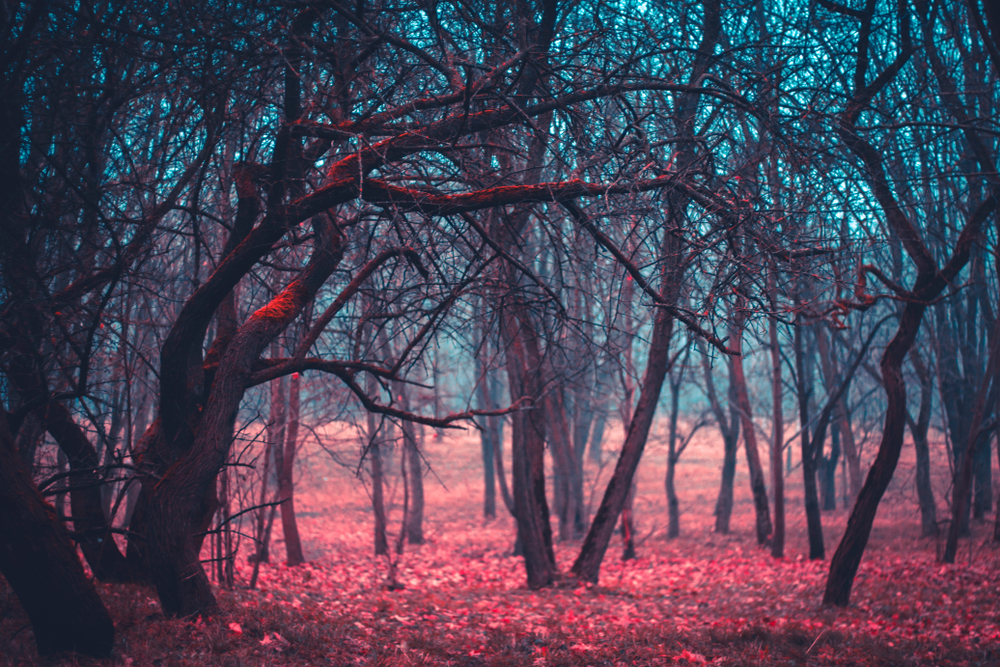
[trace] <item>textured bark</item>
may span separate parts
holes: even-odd
[[[386,517],[384,501],[384,477],[380,442],[382,438],[375,414],[368,412],[366,416],[366,427],[367,443],[364,456],[368,459],[369,466],[371,490],[370,489],[374,521],[373,526],[374,552],[376,556],[388,554],[388,544],[386,534]],[[368,392],[375,392],[374,377],[368,382]]]
[[[917,334],[925,308],[922,303],[908,302],[905,308],[896,333],[883,354],[881,368],[887,399],[887,406],[881,445],[853,509],[844,535],[832,559],[824,596],[824,604],[846,606],[849,602],[853,581],[864,552],[879,503],[893,475],[902,448],[906,406],[905,385],[901,370],[902,363]]]
[[[575,539],[583,533],[581,509],[578,503],[582,496],[583,477],[577,474],[576,458],[570,438],[570,426],[566,413],[563,389],[559,386],[550,388],[545,397],[545,412],[547,420],[547,432],[554,463],[555,508],[559,523],[559,541]]]
[[[423,479],[423,462],[420,451],[422,444],[422,426],[417,426],[412,422],[403,420],[401,424],[404,451],[401,458],[402,463],[400,472],[403,476],[408,501],[405,522],[406,542],[416,545],[424,543],[423,525],[425,501]],[[396,394],[403,410],[412,411],[413,406],[410,400],[407,386],[403,383],[396,383]]]
[[[239,405],[252,377],[253,365],[267,347],[299,313],[337,266],[342,256],[341,237],[337,231],[320,223],[316,226],[321,232],[312,256],[303,271],[278,295],[265,306],[254,313],[238,331],[222,356],[193,443],[163,475],[153,491],[148,528],[150,562],[164,614],[171,615],[211,614],[217,606],[210,584],[200,563],[194,535],[207,509],[200,501],[205,498],[228,455]]]
[[[6,412],[0,406],[0,570],[17,596],[31,623],[39,653],[48,655],[69,651],[100,657],[110,655],[114,644],[115,628],[92,583],[86,576],[67,532],[57,519],[52,507],[46,503],[32,481],[28,470],[17,452],[7,423]]]
[[[486,423],[479,430],[483,468],[484,489],[483,506],[483,513],[485,517],[496,518],[496,477],[494,432],[489,428],[488,422],[493,418],[485,417],[481,420]],[[481,337],[476,360],[476,376],[477,380],[476,393],[479,410],[493,410],[493,405],[490,399],[489,372],[482,358],[486,351]],[[479,313],[477,319],[483,316]]]
[[[545,491],[544,450],[545,436],[545,422],[539,374],[541,366],[535,335],[527,320],[528,314],[522,312],[516,317],[512,314],[503,314],[503,327],[507,349],[507,366],[511,396],[529,396],[535,398],[535,405],[531,410],[512,412],[511,438],[512,446],[512,492],[515,516],[518,528],[518,539],[524,558],[529,588],[541,588],[553,584],[557,576],[548,506]]]
[[[796,388],[799,410],[799,418],[801,433],[801,449],[804,490],[804,501],[809,542],[809,559],[824,559],[825,551],[816,477],[818,453],[816,448],[822,446],[822,442],[816,443],[810,431],[811,424],[809,407],[813,388],[813,377],[809,361],[806,357],[804,338],[804,322],[797,320],[794,333],[794,348],[796,371]],[[795,305],[800,306],[799,299]]]

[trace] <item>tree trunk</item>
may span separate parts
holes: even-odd
[[[952,512],[952,519],[942,560],[946,563],[954,562],[962,526],[968,522],[969,500],[977,451],[981,447],[988,451],[989,437],[982,438],[982,425],[990,405],[995,401],[997,389],[993,381],[1000,377],[1000,318],[996,318],[990,337],[987,368],[978,390],[969,426],[968,441],[960,470],[956,476],[957,482],[953,493]]]
[[[839,428],[849,487],[847,493],[853,503],[861,489],[862,481],[860,455],[854,436],[849,412],[847,408],[846,399],[838,402],[834,409],[834,415]]]
[[[772,439],[770,451],[770,459],[774,497],[774,528],[771,546],[771,555],[775,558],[784,558],[785,529],[784,478],[782,460],[782,451],[784,442],[782,361],[777,329],[777,317],[773,315],[769,317],[769,343],[772,369]],[[775,264],[771,261],[768,282],[769,290],[772,296],[771,303],[771,311],[776,313]]]
[[[388,544],[386,534],[386,517],[384,503],[384,477],[381,453],[380,442],[382,436],[375,414],[370,412],[366,414],[367,430],[366,428],[367,444],[364,456],[368,459],[371,482],[371,498],[374,517],[374,552],[376,556],[388,554]],[[368,386],[368,391],[372,391],[372,387],[374,383],[372,378]]]
[[[597,583],[600,567],[618,517],[625,506],[635,472],[645,446],[668,367],[670,340],[673,328],[673,318],[667,314],[666,309],[658,308],[655,313],[645,374],[642,382],[639,400],[635,408],[627,435],[613,473],[578,556],[572,567],[572,573],[582,580]],[[676,300],[677,286],[673,280],[678,277],[671,275],[661,292],[667,302],[672,303]]]
[[[496,518],[496,500],[495,457],[493,433],[485,423],[479,430],[484,479],[483,516],[489,518]],[[492,405],[488,398],[489,391],[487,371],[478,353],[476,358],[478,383],[477,390],[477,399],[480,410],[492,410]],[[488,422],[493,417],[482,417],[482,422]]]
[[[721,534],[729,534],[733,503],[734,481],[737,460],[740,422],[736,405],[735,386],[732,381],[732,358],[726,360],[730,378],[727,403],[729,411],[728,417],[718,398],[713,376],[704,344],[699,343],[699,347],[706,391],[712,412],[723,439],[723,461],[721,473],[720,489],[714,511],[715,519],[715,532]]]
[[[637,556],[635,546],[635,529],[633,511],[634,513],[634,503],[636,492],[636,485],[634,480],[625,501],[621,516],[621,530],[623,546],[622,561],[634,560]]]
[[[547,432],[554,463],[555,477],[554,485],[556,496],[555,506],[559,522],[559,541],[573,540],[582,533],[579,509],[576,500],[582,497],[582,478],[576,475],[575,455],[570,438],[570,426],[566,415],[564,395],[561,386],[554,386],[547,391],[544,402],[547,421]]]
[[[93,584],[86,576],[67,532],[36,488],[22,459],[16,451],[13,437],[9,430],[5,410],[0,406],[0,569],[18,598],[31,623],[39,653],[45,656],[70,651],[101,657],[110,655],[114,645],[114,625]]]
[[[677,425],[679,414],[679,404],[680,384],[671,377],[670,381],[671,397],[671,408],[669,420],[667,468],[665,478],[665,486],[668,509],[668,522],[667,539],[678,538],[680,532],[679,519],[679,504],[674,483],[676,466],[679,456],[677,452]]]
[[[279,498],[283,530],[288,566],[296,566],[305,562],[296,520],[294,506],[294,464],[298,438],[300,411],[300,375],[294,372],[289,383],[288,423],[279,481]]]
[[[745,449],[750,475],[750,483],[756,518],[755,524],[757,544],[765,545],[771,537],[772,529],[765,479],[760,459],[756,435],[752,419],[752,412],[747,385],[744,373],[742,356],[736,356],[733,360],[731,370],[731,381],[734,385],[742,426]],[[743,316],[744,300],[741,295],[737,300],[730,331],[731,345],[738,355],[742,355]]]
[[[936,505],[930,475],[930,463],[928,434],[932,413],[933,391],[933,378],[929,372],[918,350],[913,347],[909,355],[921,385],[921,395],[919,411],[915,422],[907,411],[907,421],[914,443],[916,459],[915,481],[921,517],[921,537],[936,537],[939,532],[936,515]]]
[[[541,361],[534,332],[526,318],[529,316],[524,307],[517,306],[518,313],[502,313],[503,327],[507,349],[507,363],[511,398],[527,396],[535,400],[532,409],[512,412],[512,455],[513,501],[518,530],[518,540],[523,553],[529,588],[535,589],[549,586],[555,581],[557,574],[545,487],[544,453],[545,433],[545,420],[540,378]]]
[[[403,421],[401,425],[404,452],[401,458],[402,463],[400,472],[403,477],[408,498],[405,523],[406,539],[409,544],[416,545],[424,543],[423,527],[424,507],[423,462],[420,452],[422,444],[422,427],[408,421]],[[413,406],[410,400],[407,385],[398,382],[396,392],[402,410],[412,411]]]
[[[208,579],[200,563],[195,537],[207,511],[204,501],[229,453],[235,422],[242,399],[252,377],[253,366],[267,346],[293,321],[338,265],[342,257],[341,237],[336,229],[317,219],[313,227],[323,236],[302,272],[279,294],[252,315],[236,334],[221,356],[207,401],[196,426],[195,438],[189,447],[179,451],[177,460],[164,473],[153,489],[149,505],[148,534],[150,563],[164,613],[169,616],[213,613],[218,607]],[[161,397],[161,405],[177,398]]]
[[[906,401],[905,385],[902,373],[902,364],[917,334],[926,305],[922,302],[910,301],[905,306],[896,334],[886,348],[881,361],[882,376],[887,398],[887,404],[882,439],[877,456],[870,469],[847,524],[845,532],[831,561],[823,602],[828,605],[846,606],[849,602],[852,585],[864,552],[879,503],[893,475],[902,448],[905,425]]]
[[[827,511],[836,510],[836,472],[841,450],[840,443],[840,432],[838,423],[834,420],[831,426],[831,447],[829,456],[823,456],[821,463],[822,470],[821,485],[821,494],[822,510]]]
[[[817,460],[816,445],[812,440],[810,430],[811,426],[809,411],[809,405],[813,388],[813,378],[804,347],[804,325],[799,318],[795,325],[794,336],[794,348],[796,371],[796,385],[799,410],[799,418],[801,434],[801,449],[804,490],[804,500],[809,542],[809,559],[819,560],[825,558],[825,551],[816,477]],[[796,308],[801,304],[796,294]]]
[[[133,573],[113,538],[103,507],[98,456],[96,450],[62,403],[53,402],[47,406],[44,419],[46,427],[68,459],[70,470],[74,473],[70,478],[70,499],[74,529],[80,539],[79,545],[97,580],[122,582],[136,580],[140,573]]]

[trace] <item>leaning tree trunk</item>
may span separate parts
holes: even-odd
[[[221,357],[207,402],[197,423],[194,441],[164,473],[153,489],[149,505],[148,532],[150,566],[164,612],[167,616],[214,613],[217,605],[210,583],[201,565],[195,536],[207,510],[202,504],[229,453],[235,422],[243,396],[251,381],[254,365],[268,345],[293,321],[338,265],[343,254],[339,232],[321,221],[314,226],[322,235],[306,267],[282,292],[251,316],[236,334]],[[161,397],[161,404],[177,398]]]
[[[110,655],[114,644],[114,625],[93,584],[86,576],[67,531],[57,519],[53,509],[38,492],[21,457],[17,454],[4,410],[0,406],[0,570],[17,596],[31,623],[39,653],[46,655],[72,651],[99,657]]]
[[[900,455],[905,427],[906,395],[902,369],[903,361],[917,335],[926,306],[924,302],[910,301],[906,305],[896,333],[884,352],[881,363],[882,376],[887,398],[887,404],[882,439],[877,456],[870,469],[848,522],[845,532],[831,561],[823,602],[834,606],[846,606],[849,602],[853,581],[864,552],[879,503],[890,482]]]
[[[746,380],[743,369],[742,351],[743,317],[741,312],[744,307],[743,297],[738,297],[735,307],[734,320],[731,330],[731,345],[737,354],[733,360],[731,380],[735,387],[736,397],[742,424],[744,442],[750,477],[750,483],[756,518],[755,525],[757,544],[762,545],[766,544],[772,533],[772,528],[764,472],[761,464],[756,435],[752,419],[752,412]]]
[[[579,554],[571,569],[572,573],[582,580],[597,583],[599,575],[600,566],[609,543],[615,524],[625,505],[637,467],[644,449],[668,368],[670,340],[673,328],[673,319],[663,307],[656,311],[651,337],[646,369],[641,387],[639,400],[633,413],[627,435],[613,473]],[[675,276],[670,276],[670,280],[661,293],[669,304],[675,302],[678,290],[674,283]]]

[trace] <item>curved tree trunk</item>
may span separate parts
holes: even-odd
[[[207,577],[200,564],[195,535],[207,509],[202,503],[228,455],[239,405],[250,382],[254,364],[266,348],[300,312],[337,266],[342,256],[341,237],[335,229],[317,224],[327,238],[318,245],[304,270],[277,296],[251,316],[232,339],[221,359],[192,444],[164,474],[154,488],[149,508],[148,531],[150,565],[164,612],[168,616],[213,613],[217,606]]]
[[[824,604],[847,606],[854,578],[864,552],[879,503],[893,475],[902,448],[905,423],[906,401],[905,383],[902,374],[902,363],[916,336],[926,307],[923,303],[910,302],[906,305],[896,333],[884,352],[881,364],[882,375],[887,397],[887,406],[881,444],[851,514],[843,537],[832,559],[823,600]]]

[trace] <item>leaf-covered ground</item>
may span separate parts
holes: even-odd
[[[742,476],[730,535],[712,533],[711,508],[717,481],[710,440],[692,448],[681,461],[678,483],[684,509],[681,539],[665,541],[661,475],[655,446],[643,466],[636,509],[640,536],[639,559],[622,563],[619,536],[609,549],[598,586],[580,586],[569,580],[552,590],[528,591],[521,560],[510,555],[514,524],[508,516],[486,521],[481,518],[481,481],[472,438],[429,439],[426,451],[439,479],[428,477],[427,544],[407,547],[394,572],[402,590],[389,590],[391,563],[371,555],[371,514],[361,485],[314,453],[300,487],[299,509],[309,563],[296,569],[273,563],[262,567],[258,591],[245,590],[250,571],[243,546],[237,562],[237,589],[219,591],[223,612],[211,619],[164,620],[152,591],[133,586],[100,586],[118,627],[118,645],[110,664],[173,667],[184,665],[609,665],[989,665],[1000,664],[1000,554],[988,541],[993,526],[979,523],[955,565],[942,565],[934,558],[940,543],[918,538],[915,503],[906,480],[906,460],[882,509],[847,609],[828,609],[819,604],[829,561],[807,561],[803,520],[792,471],[788,557],[777,561],[753,542],[749,499]],[[8,588],[0,587],[0,664],[34,664],[31,634]],[[836,546],[848,511],[824,512],[828,556]],[[559,566],[568,571],[580,543],[557,544]],[[398,530],[399,508],[392,514],[392,530]],[[272,553],[284,555],[279,538]]]

